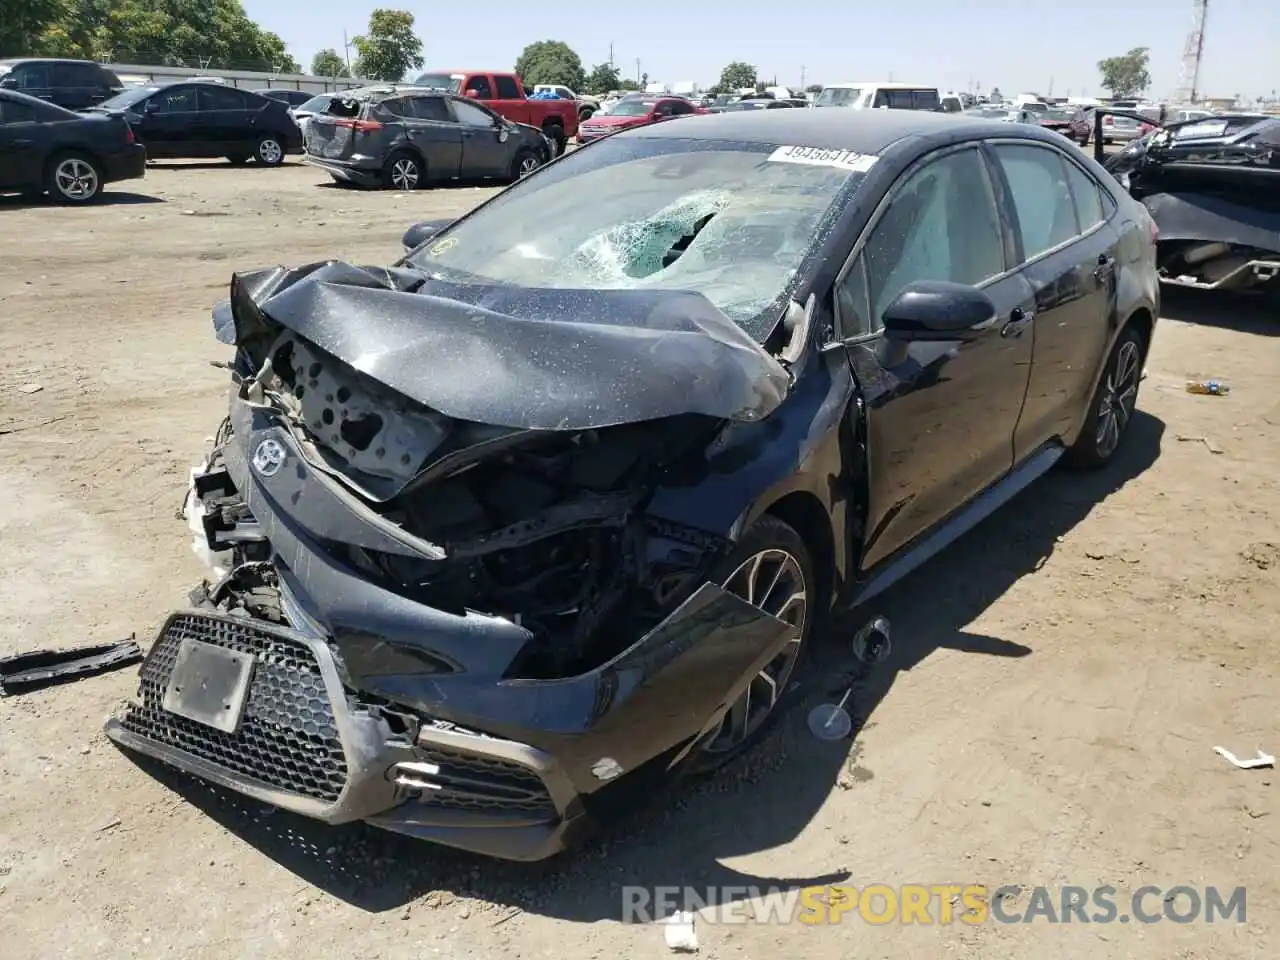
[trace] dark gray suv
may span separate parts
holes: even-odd
[[[306,123],[305,161],[328,172],[336,181],[406,190],[446,181],[488,179],[515,180],[532,172],[553,158],[551,145],[537,128],[508,120],[469,99],[423,88],[386,86],[346,91],[336,95]]]
[[[121,92],[123,87],[118,77],[110,70],[92,61],[61,59],[0,59],[0,88],[13,90],[51,102],[66,109],[79,110],[93,106]]]

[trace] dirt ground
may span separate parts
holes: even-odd
[[[106,741],[100,726],[135,686],[134,668],[0,701],[0,948],[5,956],[80,957],[642,958],[668,955],[660,928],[621,922],[621,885],[1021,884],[1023,907],[1034,885],[1116,886],[1122,899],[1142,885],[1247,888],[1247,923],[877,926],[853,917],[836,926],[698,924],[702,957],[919,957],[1258,958],[1280,954],[1280,793],[1275,770],[1237,771],[1211,749],[1280,752],[1276,641],[1280,626],[1280,318],[1247,301],[1168,295],[1126,453],[1103,475],[1052,474],[893,591],[876,610],[892,617],[896,647],[892,663],[858,675],[852,709],[866,723],[855,742],[820,743],[809,735],[799,708],[760,751],[712,781],[692,785],[588,848],[541,867],[493,863],[355,827],[333,831],[133,762]],[[323,174],[294,164],[273,171],[213,164],[158,167],[90,210],[0,202],[0,653],[151,635],[202,575],[175,509],[225,407],[224,351],[212,341],[209,311],[235,269],[326,258],[388,263],[410,222],[464,211],[490,191],[466,187],[406,195],[334,189]],[[1225,399],[1185,394],[1187,375],[1220,375],[1233,387]],[[851,665],[835,653],[813,702],[838,697]],[[837,654],[856,622],[832,625]]]

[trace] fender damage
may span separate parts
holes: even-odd
[[[142,668],[138,697],[107,731],[117,742],[239,791],[329,822],[364,821],[503,858],[538,859],[560,850],[592,821],[593,797],[608,781],[650,763],[670,764],[718,724],[725,708],[790,639],[794,628],[707,581],[711,568],[730,546],[723,537],[648,513],[656,489],[696,485],[706,472],[706,449],[727,423],[760,421],[782,405],[791,384],[787,369],[697,293],[638,291],[547,291],[446,283],[407,269],[367,268],[333,262],[237,275],[214,319],[218,340],[237,346],[229,414],[207,463],[195,474],[188,506],[210,549],[230,572],[193,593],[193,607],[170,617]],[[226,661],[222,705],[184,701],[180,665],[193,648]],[[205,709],[240,711],[230,732],[214,728]],[[234,653],[253,667],[236,673]]]

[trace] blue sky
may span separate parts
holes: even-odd
[[[305,70],[317,49],[342,46],[343,32],[359,34],[377,5],[414,11],[429,67],[509,69],[525,44],[539,39],[562,39],[578,52],[587,68],[612,56],[624,75],[636,75],[636,59],[652,81],[714,83],[724,63],[739,59],[757,65],[763,78],[797,86],[803,71],[807,83],[881,79],[909,80],[960,90],[980,81],[984,92],[996,84],[1007,94],[1027,90],[1056,95],[1099,93],[1096,61],[1140,45],[1151,47],[1152,95],[1168,95],[1177,85],[1180,60],[1191,21],[1191,0],[974,0],[973,4],[944,0],[851,3],[846,0],[811,0],[789,3],[700,0],[682,6],[545,4],[499,0],[488,4],[450,3],[417,6],[389,0],[242,0],[250,17],[280,34]],[[1269,94],[1280,82],[1280,0],[1210,0],[1200,88],[1209,96]]]

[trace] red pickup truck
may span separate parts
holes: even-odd
[[[577,134],[579,120],[576,102],[569,100],[545,99],[529,99],[518,75],[508,72],[480,71],[442,71],[421,74],[414,82],[415,86],[446,90],[483,102],[489,108],[510,120],[540,128],[553,144],[557,155],[562,154],[569,138]]]

